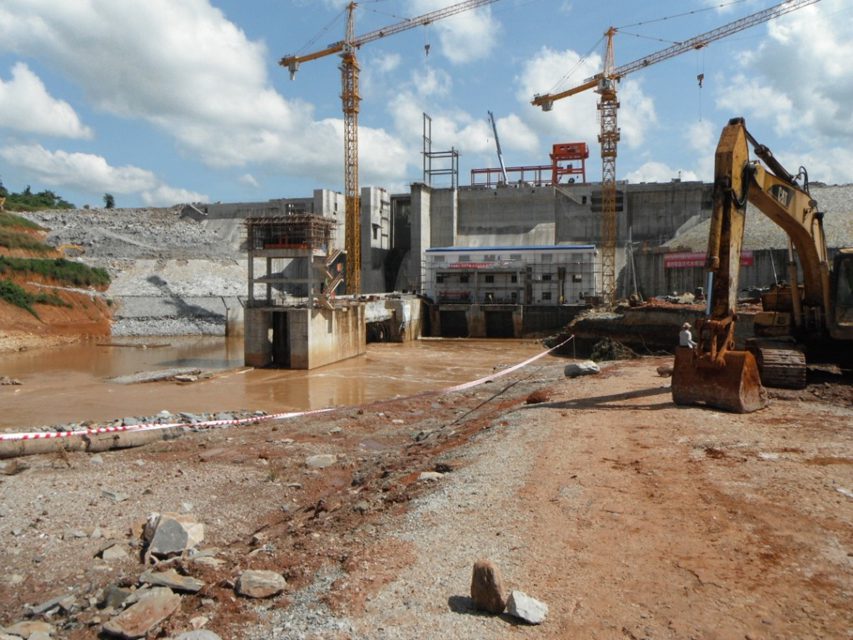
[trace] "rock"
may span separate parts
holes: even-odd
[[[502,613],[506,606],[506,597],[501,574],[499,568],[489,560],[478,560],[473,567],[471,586],[471,595],[474,605],[477,609],[496,614]]]
[[[565,367],[564,372],[565,377],[570,377],[570,378],[600,373],[600,368],[596,363],[590,360],[570,364]]]
[[[423,481],[431,482],[439,480],[443,477],[444,474],[434,471],[427,471],[420,473],[418,480]]]
[[[144,537],[148,542],[147,555],[159,558],[166,558],[178,555],[195,547],[204,540],[204,525],[198,522],[192,517],[186,514],[164,513],[162,514],[152,514],[145,526]]]
[[[507,601],[507,613],[513,616],[521,619],[531,624],[539,624],[544,621],[548,613],[548,606],[520,591],[513,590],[510,595]]]
[[[6,376],[0,376],[0,386],[16,386],[22,384],[20,380],[16,379]]]
[[[673,374],[673,365],[664,365],[657,367],[656,371],[657,371],[658,375],[662,377],[671,377]]]
[[[102,490],[102,496],[110,499],[114,502],[119,503],[128,500],[129,497],[125,494],[116,491],[110,490]]]
[[[90,456],[89,460],[90,464],[99,465],[104,463],[103,458],[100,454],[96,453]]]
[[[195,593],[202,589],[206,584],[202,581],[191,577],[178,574],[174,568],[164,572],[146,571],[139,576],[139,582],[151,585],[168,587],[173,590],[190,592]]]
[[[25,610],[28,617],[33,617],[38,616],[55,609],[61,609],[65,611],[70,611],[75,604],[75,599],[73,595],[66,595],[53,598],[35,606],[26,606]]]
[[[129,557],[128,548],[122,544],[113,544],[102,550],[99,555],[106,562],[118,561],[126,559]]]
[[[550,399],[550,393],[546,390],[540,389],[533,392],[527,396],[525,403],[528,404],[536,404],[546,402]]]
[[[319,454],[317,455],[309,456],[305,461],[306,466],[317,469],[324,468],[334,465],[337,461],[337,456],[333,454]]]
[[[29,638],[32,634],[39,633],[47,634],[49,636],[55,632],[52,624],[40,621],[24,621],[5,628],[6,633],[14,636],[18,636],[22,638]]]
[[[283,591],[287,584],[283,576],[273,571],[263,570],[247,570],[240,575],[235,588],[237,593],[240,595],[253,598],[264,598],[273,596]]]
[[[112,583],[105,588],[102,598],[98,604],[100,608],[119,609],[131,595],[132,591],[129,589],[122,588]]]
[[[35,632],[30,634],[27,640],[52,640],[50,634],[42,632]]]
[[[15,475],[25,470],[27,467],[16,459],[11,459],[9,460],[0,460],[0,475],[6,475],[8,476]]]
[[[140,597],[138,602],[104,624],[102,629],[107,633],[127,639],[133,639],[143,637],[151,630],[174,613],[179,608],[181,597],[165,587],[157,587]]]
[[[177,640],[221,640],[220,636],[213,632],[208,630],[195,630],[182,633],[174,638]]]

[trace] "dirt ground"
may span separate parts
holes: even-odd
[[[198,595],[183,595],[180,610],[151,635],[167,638],[193,628],[191,619],[225,638],[674,638],[849,638],[853,628],[853,397],[849,383],[832,382],[795,396],[774,397],[769,407],[749,416],[673,406],[668,385],[654,370],[669,359],[649,358],[610,364],[598,376],[564,379],[565,360],[550,358],[466,392],[397,400],[300,419],[196,433],[138,448],[94,454],[62,451],[19,459],[28,469],[0,479],[0,626],[24,620],[25,606],[70,593],[76,605],[52,618],[57,637],[96,638],[107,615],[94,605],[108,584],[132,585],[145,568],[138,556],[138,527],[151,512],[188,512],[206,525],[203,547],[222,562],[217,568],[182,560],[179,569],[207,583]],[[490,558],[501,568],[506,582],[549,605],[547,621],[535,627],[472,611],[469,595],[471,565],[479,558]],[[283,574],[289,584],[283,595],[262,601],[236,597],[233,588],[236,577],[247,568],[273,569]],[[136,549],[126,560],[107,562],[95,556],[115,540]],[[338,462],[324,469],[306,466],[308,455],[334,453]],[[420,479],[424,471],[442,472],[433,480]]]

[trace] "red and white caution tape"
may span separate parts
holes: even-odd
[[[0,433],[0,442],[39,440],[90,436],[113,433],[149,431],[176,428],[189,429],[205,429],[253,424],[273,420],[281,420],[333,411],[335,407],[319,409],[252,416],[245,418],[225,420],[216,420],[194,423],[141,423],[133,425],[94,427],[84,429],[64,431],[12,433]],[[415,394],[412,398],[434,395],[441,395],[469,389],[509,374],[537,360],[570,342],[575,336],[571,336],[563,342],[524,361],[495,373],[472,381],[438,390]]]

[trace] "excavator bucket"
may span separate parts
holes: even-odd
[[[763,408],[767,404],[766,393],[761,383],[758,368],[753,355],[746,351],[729,351],[724,354],[725,367],[716,367],[696,355],[693,349],[680,346],[676,352],[671,388],[674,403],[680,405],[703,404],[707,406],[738,413],[748,413]]]

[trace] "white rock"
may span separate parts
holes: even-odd
[[[548,613],[548,606],[520,591],[513,590],[510,595],[507,602],[507,613],[513,616],[521,619],[531,624],[539,624],[544,621]]]
[[[334,465],[337,461],[337,456],[333,454],[319,454],[317,455],[309,456],[305,461],[306,466],[317,469],[324,468]]]
[[[571,378],[581,376],[600,373],[600,367],[593,361],[588,360],[577,363],[572,363],[566,366],[564,370],[564,375]]]
[[[444,474],[438,472],[432,471],[426,471],[419,474],[419,481],[424,481],[431,482],[439,480],[443,478]]]

